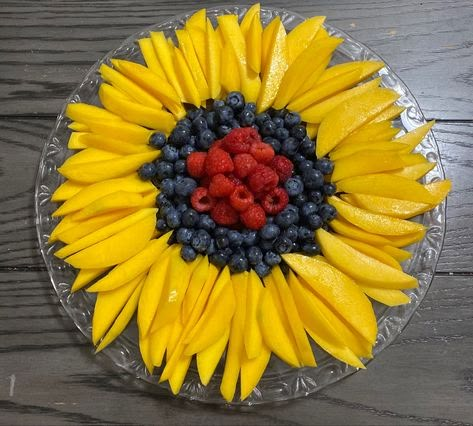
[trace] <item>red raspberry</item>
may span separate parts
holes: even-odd
[[[227,226],[236,224],[239,220],[238,212],[231,206],[227,200],[222,199],[217,201],[215,205],[212,209],[210,213],[212,219],[218,224]]]
[[[246,153],[249,151],[251,144],[262,141],[259,133],[255,129],[251,128],[237,128],[232,130],[229,134],[224,137],[223,142],[223,149],[233,154],[237,154]]]
[[[242,181],[233,174],[229,174],[227,177],[237,186],[237,185],[241,185],[243,184]]]
[[[201,178],[199,183],[201,187],[209,188],[211,179],[210,178],[209,176],[203,176],[205,177]]]
[[[260,193],[269,192],[277,186],[279,180],[278,176],[275,171],[268,167],[262,165],[258,165],[248,179],[248,183],[250,188],[253,193]]]
[[[275,187],[272,191],[268,193],[262,198],[261,202],[262,206],[266,213],[271,215],[275,215],[283,210],[287,205],[289,201],[289,197],[287,193],[284,189],[280,187]]]
[[[253,157],[252,155],[245,153],[241,154],[237,154],[233,159],[234,167],[234,173],[238,178],[243,179],[246,177],[254,170],[258,163]]]
[[[199,212],[205,212],[209,211],[213,208],[215,204],[215,200],[208,194],[208,189],[203,187],[199,187],[194,190],[191,196],[191,203],[194,209]]]
[[[227,197],[231,195],[234,190],[236,185],[231,179],[222,174],[217,174],[211,178],[209,188],[209,194],[214,197]]]
[[[219,148],[223,149],[223,139],[219,139],[221,140],[215,140],[217,141],[213,142],[208,151],[209,152],[213,150],[214,149]]]
[[[200,178],[204,176],[205,172],[205,161],[208,153],[202,152],[193,152],[187,157],[186,164],[187,170],[190,176],[196,178]]]
[[[271,160],[270,166],[278,175],[281,182],[285,182],[292,175],[294,167],[292,162],[286,157],[281,155],[277,155]]]
[[[262,228],[266,223],[266,215],[262,207],[257,204],[252,204],[247,210],[240,214],[240,219],[243,224],[249,229],[258,230]]]
[[[216,148],[209,151],[206,160],[205,164],[205,168],[207,175],[212,176],[220,173],[224,174],[232,172],[234,168],[233,162],[229,154],[220,148]]]
[[[230,196],[229,201],[233,208],[238,211],[242,212],[248,209],[250,205],[254,204],[254,198],[253,194],[249,191],[247,187],[243,185],[238,185],[234,190]]]
[[[263,142],[258,143],[254,143],[251,147],[249,152],[254,158],[258,163],[265,164],[269,164],[275,155],[274,149],[270,145]]]

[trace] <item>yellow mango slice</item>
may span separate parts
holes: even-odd
[[[220,80],[221,86],[226,92],[237,91],[240,89],[240,77],[237,60],[233,51],[229,46],[225,45],[223,49],[226,53],[225,55],[221,55],[221,67]]]
[[[311,139],[315,139],[317,135],[318,131],[320,125],[316,123],[307,123],[306,126],[307,134]]]
[[[198,353],[196,357],[199,376],[201,382],[205,386],[209,383],[221,358],[226,347],[229,339],[230,331],[230,326],[224,332],[224,334],[214,343],[206,349]]]
[[[240,381],[240,401],[246,399],[253,391],[259,382],[270,360],[271,352],[264,343],[259,354],[256,358],[249,359],[243,355],[241,360]]]
[[[110,138],[116,139],[117,142],[122,141],[139,144],[148,144],[151,135],[154,132],[139,125],[125,122],[108,122],[104,121],[100,122],[96,121],[89,121],[88,125],[93,133],[104,135]]]
[[[123,332],[133,316],[136,310],[141,290],[142,284],[139,284],[135,289],[118,316],[115,321],[112,325],[107,333],[100,342],[100,343],[96,349],[96,353],[100,352],[117,338]]]
[[[327,60],[336,48],[342,41],[342,39],[334,38],[329,38],[318,42],[312,42],[296,59],[288,68],[282,80],[276,97],[274,101],[273,108],[280,109],[285,107],[293,98],[296,93],[304,84],[309,79],[315,75],[316,78],[321,75],[327,64]]]
[[[435,167],[437,163],[423,162],[425,163],[420,163],[404,167],[401,169],[390,172],[395,175],[399,176],[413,180],[417,180],[421,178],[425,175]]]
[[[392,90],[379,88],[358,95],[342,103],[327,114],[320,126],[317,140],[316,153],[319,158],[325,155],[347,136],[365,123],[369,121],[383,110],[393,103],[398,99],[399,95]]]
[[[100,107],[83,103],[71,103],[67,105],[65,113],[67,117],[74,121],[78,121],[86,124],[90,121],[106,121],[123,121],[119,116]]]
[[[388,245],[387,245],[385,245],[380,247],[383,251],[387,253],[400,262],[404,261],[412,257],[412,254],[408,251],[392,246]]]
[[[353,281],[339,270],[326,263],[322,262],[315,257],[310,257],[298,254],[284,254],[283,258],[294,271],[303,278],[306,283],[310,286],[312,290],[318,294],[352,326],[356,330],[369,342],[374,342],[376,338],[377,327],[376,320],[372,307],[369,301],[363,293]],[[321,244],[322,251],[325,248]],[[383,264],[387,268],[392,269]]]
[[[424,138],[435,123],[435,120],[431,120],[433,121],[428,122],[421,126],[415,129],[396,139],[395,138],[395,142],[401,142],[408,145],[412,151]]]
[[[199,63],[204,74],[209,87],[210,95],[211,97],[210,78],[210,74],[208,61],[207,56],[207,37],[206,33],[207,31],[205,14],[204,16],[203,27],[197,27],[189,24],[189,20],[186,24],[185,28],[188,32],[191,38]]]
[[[160,257],[168,246],[167,244],[170,234],[168,233],[157,239],[154,239],[148,242],[144,249],[126,261],[112,269],[106,276],[99,280],[92,286],[88,290],[88,292],[100,292],[113,290],[123,285],[127,282],[139,275],[147,271],[155,264],[156,274],[166,270],[164,267],[160,268],[159,265],[163,263]],[[148,276],[150,280],[154,279],[150,271]]]
[[[396,247],[402,247],[410,245],[414,243],[423,239],[425,235],[426,231],[424,230],[411,234],[410,234],[399,236],[389,236],[390,245],[392,245]]]
[[[263,346],[261,330],[258,321],[258,312],[261,294],[263,290],[263,286],[261,280],[253,269],[249,272],[249,279],[247,285],[247,305],[245,323],[244,343],[247,357],[249,359],[257,358],[261,353]]]
[[[188,103],[190,103],[198,107],[201,103],[201,98],[199,90],[194,79],[193,74],[190,69],[181,50],[175,47],[173,56],[174,60],[174,67],[176,71],[177,78],[184,94],[184,99],[187,99]]]
[[[288,59],[288,65],[291,65],[296,59],[310,44],[323,24],[326,18],[323,16],[315,16],[305,20],[289,32],[287,37]]]
[[[371,121],[371,123],[375,123],[383,121],[390,121],[395,119],[401,115],[401,114],[405,109],[405,107],[394,104],[390,106],[383,111]]]
[[[417,287],[417,280],[413,277],[389,266],[355,249],[324,230],[320,229],[316,231],[316,237],[321,247],[322,253],[330,263],[353,279],[362,282],[367,285],[381,288],[404,289]]]
[[[73,132],[70,136],[69,138],[67,147],[71,150],[78,150],[87,148],[87,144],[86,146],[81,140],[82,137],[85,132],[80,131],[82,132]],[[90,128],[88,131],[90,132]]]
[[[262,82],[258,100],[257,103],[257,112],[262,112],[269,108],[272,104],[278,92],[282,80],[286,71],[287,67],[286,33],[282,22],[278,21],[278,25],[275,29],[273,37],[270,43],[269,54],[269,58],[262,76]]]
[[[405,166],[409,166],[413,165],[422,164],[428,163],[428,161],[421,153],[417,153],[405,154],[401,153],[400,155],[402,159]]]
[[[80,143],[83,144],[84,148],[93,148],[103,150],[122,155],[141,153],[145,152],[149,152],[153,150],[153,148],[143,144],[130,143],[122,141],[118,141],[112,138],[102,135],[91,133],[81,133],[79,137]]]
[[[107,110],[112,111],[127,121],[153,129],[168,133],[175,127],[175,119],[170,113],[163,110],[142,105],[119,97],[116,89],[107,84],[101,84],[99,91],[99,98]]]
[[[245,34],[242,30],[246,43],[247,59],[249,67],[255,72],[259,74],[261,71],[262,42],[263,27],[262,26],[259,13],[257,13],[253,18],[248,33]],[[240,27],[243,28],[243,21]]]
[[[72,123],[68,125],[68,128],[76,132],[86,132],[90,131],[90,130],[87,125],[84,124],[79,122],[72,122]]]
[[[102,338],[116,318],[138,285],[139,285],[143,278],[143,274],[142,274],[119,288],[112,291],[99,293],[96,300],[92,323],[92,340],[95,346],[101,338]]]
[[[351,98],[364,93],[378,87],[381,80],[381,78],[377,78],[368,82],[337,94],[300,112],[302,120],[311,123],[321,123],[328,113],[341,104]]]
[[[359,80],[360,81],[364,80],[372,75],[384,67],[384,63],[380,61],[353,61],[334,65],[327,69],[321,76],[318,83],[323,83],[355,70],[359,70],[360,73]]]
[[[356,207],[339,199],[337,196],[328,197],[328,203],[335,207],[337,211],[344,219],[365,231],[383,235],[396,236],[410,234],[425,230],[424,226],[418,223],[397,218],[378,213],[374,213],[362,208]]]
[[[171,332],[167,346],[166,353],[166,363],[168,364],[171,357],[175,356],[175,352],[182,334],[183,329],[182,325],[179,320],[172,322],[167,323],[172,324],[172,328]],[[177,361],[174,365],[174,367],[171,372],[171,370],[167,364],[165,369],[169,371],[167,378],[160,376],[160,383],[166,380],[169,380],[178,364],[182,354],[180,354]],[[160,317],[157,316],[156,319]]]
[[[107,160],[90,162],[70,165],[63,165],[57,169],[60,174],[69,179],[85,183],[95,183],[101,181],[122,177],[135,172],[143,164],[155,160],[159,155],[159,151],[155,150],[155,152],[151,152],[126,156],[122,156]]]
[[[187,19],[186,24],[186,26],[199,28],[204,29],[206,24],[206,10],[207,9],[203,8],[197,11]]]
[[[156,220],[155,215],[146,217],[142,220],[133,224],[128,228],[117,233],[66,258],[66,262],[77,268],[98,268],[116,265],[125,261],[139,252],[143,249],[151,238],[155,230]],[[75,243],[78,243],[88,237],[85,237]]]
[[[362,156],[366,153],[369,155],[374,155],[371,153],[375,152],[381,155],[385,154],[389,155],[395,152],[402,154],[407,147],[403,144],[394,143],[390,141],[371,141],[373,142],[358,143],[354,143],[339,145],[329,154],[330,159],[334,161],[351,157],[355,155]],[[399,156],[399,160],[404,165],[404,161]],[[396,168],[391,170],[397,170]]]
[[[367,143],[377,141],[388,141],[392,139],[398,132],[399,134],[400,129],[393,127],[391,121],[384,120],[386,121],[380,121],[375,123],[371,122],[365,124],[349,135],[342,140],[339,145],[340,147],[344,146],[348,144],[355,145],[353,144]]]
[[[324,39],[330,37],[330,36],[327,30],[323,27],[321,27],[317,33],[314,38],[314,40],[318,40],[319,41]]]
[[[85,186],[84,184],[70,180],[67,180],[58,187],[53,193],[51,197],[51,202],[58,202],[68,200],[82,190]]]
[[[192,357],[184,356],[178,362],[172,375],[169,379],[169,384],[172,392],[175,396],[179,393],[183,383],[189,367]]]
[[[144,337],[140,335],[139,338],[139,347],[141,356],[144,364],[150,375],[151,374],[153,373],[154,368],[151,356],[151,350],[150,343],[151,345],[150,336],[144,336]]]
[[[451,189],[453,183],[448,179],[437,181],[424,185],[424,187],[434,198],[434,205],[440,204],[444,200]]]
[[[243,35],[246,36],[250,29],[255,16],[259,19],[260,19],[260,3],[256,3],[249,7],[242,19],[240,24],[240,28]]]
[[[261,71],[264,72],[266,68],[266,65],[269,61],[269,55],[271,42],[274,38],[274,34],[278,25],[279,25],[280,19],[278,16],[272,19],[272,20],[263,30],[261,42]]]
[[[182,304],[181,315],[183,324],[186,324],[208,278],[209,270],[209,262],[207,256],[203,257],[199,256],[193,263],[197,263],[191,274],[189,285]]]
[[[81,289],[91,282],[95,279],[104,274],[109,268],[98,268],[94,269],[80,269],[71,287],[71,294]]]
[[[207,19],[205,37],[205,54],[207,74],[206,76],[210,92],[210,96],[212,99],[216,99],[220,93],[221,87],[220,83],[221,77],[221,52],[218,47],[217,36],[209,19]]]
[[[393,217],[393,218],[406,219],[416,216],[431,208],[430,204],[416,202],[365,194],[354,194],[346,194],[342,195],[342,199],[352,204],[372,212]]]
[[[121,158],[121,155],[116,153],[104,151],[104,150],[93,148],[86,148],[81,151],[76,153],[63,162],[63,166],[69,167],[69,166],[91,162],[98,161],[103,161],[111,159],[116,159]]]
[[[433,195],[428,192],[421,184],[403,177],[387,174],[372,174],[361,176],[348,178],[337,182],[337,190],[349,193],[357,193],[382,196],[390,198],[394,198],[411,201],[425,203],[434,203],[435,199]]]
[[[151,71],[157,75],[162,79],[167,81],[166,76],[157,56],[152,42],[150,38],[143,38],[138,41],[139,46],[147,67]]]
[[[169,341],[173,326],[173,324],[167,324],[167,325],[155,331],[152,330],[149,335],[150,345],[150,356],[152,364],[157,367],[161,366],[163,361],[167,346]]]
[[[399,290],[389,289],[376,288],[365,286],[360,286],[364,293],[371,298],[379,302],[388,306],[398,306],[404,304],[410,303],[410,298],[406,294]]]
[[[339,234],[370,244],[378,245],[382,245],[389,244],[390,240],[383,236],[367,232],[359,228],[344,220],[338,218],[333,220],[329,224],[330,227]]]

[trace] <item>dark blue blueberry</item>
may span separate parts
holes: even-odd
[[[306,128],[304,125],[299,124],[294,126],[293,126],[290,131],[291,136],[301,141],[306,137],[307,133]]]
[[[292,177],[288,179],[287,179],[285,183],[284,182],[284,187],[286,190],[287,194],[291,197],[293,197],[303,193],[304,189],[304,185],[302,181],[299,177]]]
[[[241,233],[243,238],[243,246],[247,247],[251,247],[255,245],[257,241],[258,237],[258,235],[257,231],[252,230],[248,229],[244,229]]]
[[[274,133],[274,137],[280,141],[284,141],[286,139],[290,136],[288,130],[284,128],[276,128],[275,132]]]
[[[264,256],[264,261],[267,265],[272,266],[274,266],[280,263],[282,259],[281,260],[281,256],[277,253],[273,251],[267,251]]]
[[[181,226],[181,213],[175,209],[174,208],[170,208],[166,213],[166,222],[169,228],[174,229],[175,229]]]
[[[222,236],[226,236],[228,232],[228,228],[224,227],[217,227],[214,231],[214,235],[215,237]]]
[[[298,236],[298,226],[294,225],[291,225],[286,229],[284,231],[282,235],[282,236],[287,238],[293,242],[297,240]]]
[[[258,245],[263,251],[267,251],[272,249],[273,247],[273,240],[268,240],[260,239]]]
[[[196,259],[197,255],[197,253],[194,249],[194,248],[189,245],[185,245],[181,247],[181,251],[180,251],[182,259],[186,261],[186,262],[190,262]]]
[[[313,239],[314,234],[313,230],[310,229],[304,226],[300,226],[298,229],[298,240],[301,241],[308,241]]]
[[[277,129],[283,128],[284,126],[284,119],[281,117],[275,117],[273,114],[273,118],[272,120],[275,125]]]
[[[307,254],[312,256],[320,254],[321,252],[319,245],[314,242],[310,243],[307,243],[303,244],[301,248],[303,253]]]
[[[191,147],[196,147],[196,141],[197,139],[195,135],[192,135],[189,140],[187,144],[188,145],[193,146]]]
[[[286,237],[279,237],[275,242],[274,247],[275,251],[280,254],[288,253],[291,251],[293,241]]]
[[[210,241],[210,243],[206,251],[206,254],[210,256],[210,255],[214,254],[217,250],[217,249],[214,238],[213,240],[212,238]]]
[[[247,258],[243,255],[239,254],[233,254],[230,258],[228,264],[231,272],[235,273],[239,273],[244,271],[248,269],[248,262]]]
[[[324,179],[323,175],[320,171],[315,169],[305,171],[302,176],[303,178],[304,185],[308,190],[322,188],[324,183]]]
[[[322,192],[318,190],[313,190],[315,191],[310,191],[308,195],[309,199],[310,200],[315,203],[317,204],[321,204],[323,200],[323,196]]]
[[[222,138],[228,134],[232,130],[231,126],[223,124],[223,125],[218,126],[216,132],[218,137],[221,138]]]
[[[299,242],[295,241],[294,243],[293,241],[291,252],[299,252],[300,250],[300,246]]]
[[[197,118],[198,117],[202,116],[204,112],[204,110],[200,108],[195,108],[197,109],[193,109],[187,112],[187,117],[191,122]],[[190,123],[189,126],[190,128]]]
[[[324,193],[328,196],[331,196],[335,194],[336,192],[336,185],[333,183],[326,183],[323,185],[323,189]]]
[[[154,177],[157,173],[157,168],[154,163],[145,163],[138,169],[138,173],[141,179],[146,180],[148,180]]]
[[[230,246],[233,247],[239,247],[241,246],[243,242],[243,238],[242,234],[238,231],[234,230],[230,230],[227,234],[227,237],[229,241]]]
[[[236,112],[241,111],[245,105],[245,101],[244,97],[240,92],[234,91],[229,93],[228,94],[226,98],[226,104],[230,107]]]
[[[161,193],[162,193],[168,196],[173,196],[174,194],[175,186],[175,182],[174,180],[170,178],[166,178],[160,182],[160,187]]]
[[[192,126],[191,128],[195,134],[199,134],[204,130],[208,129],[208,124],[206,118],[202,115],[193,120],[192,122]]]
[[[207,252],[206,251],[210,244],[211,238],[208,232],[204,230],[200,229],[201,230],[196,231],[193,236],[191,242],[192,247],[198,252],[201,253]]]
[[[262,136],[269,136],[273,135],[276,129],[276,127],[272,120],[267,120],[260,125],[260,132]]]
[[[190,244],[192,239],[193,234],[193,230],[192,230],[188,228],[182,227],[177,230],[176,237],[177,242],[181,243],[182,244]]]
[[[311,230],[316,230],[320,228],[323,224],[323,221],[320,215],[315,213],[312,214],[306,217],[307,225]]]
[[[301,207],[307,202],[307,196],[303,193],[301,194],[296,195],[298,196],[293,197],[291,201],[297,206],[300,208]]]
[[[250,127],[252,128],[259,132],[259,126],[256,124],[254,124]]]
[[[302,162],[307,160],[306,159],[305,156],[297,152],[297,153],[293,155],[292,159],[293,163],[295,163],[297,165]]]
[[[192,178],[188,177],[184,177],[177,180],[175,184],[175,193],[180,196],[186,197],[191,195],[193,191],[197,188],[197,184],[195,180]]]
[[[174,164],[174,172],[179,175],[181,175],[185,173],[186,171],[186,161],[181,159],[179,160],[177,160]]]
[[[217,126],[217,122],[216,115],[214,111],[211,111],[207,113],[206,119],[209,129],[214,130]]]
[[[275,223],[281,227],[282,228],[287,228],[291,225],[296,223],[299,219],[299,217],[298,213],[290,209],[285,209],[276,215],[275,219]]]
[[[313,157],[315,154],[315,142],[308,137],[305,137],[302,141],[300,148],[302,154],[306,156],[307,157]]]
[[[291,203],[289,203],[285,208],[285,210],[290,210],[298,214],[299,214],[299,208],[295,205]]]
[[[288,137],[290,138],[285,139],[282,143],[281,149],[282,153],[289,157],[291,157],[295,154],[297,153],[299,145],[300,142],[294,138],[292,137]]]
[[[178,204],[176,208],[181,214],[187,210],[188,209],[188,205],[185,203],[182,203]]]
[[[176,126],[181,126],[189,128],[191,128],[191,120],[188,118],[184,118],[180,120],[176,123]]]
[[[304,173],[304,172],[312,169],[314,165],[315,164],[311,161],[309,160],[305,160],[297,163],[297,169],[298,169],[300,173]]]
[[[202,229],[209,231],[211,231],[216,228],[215,227],[216,225],[214,221],[209,215],[205,214],[201,214],[199,218],[198,224],[197,226]]]
[[[256,104],[253,102],[249,102],[245,104],[244,109],[244,110],[248,110],[254,113],[256,112]]]
[[[223,267],[227,264],[229,257],[228,253],[222,250],[217,250],[215,253],[209,256],[209,261],[213,264],[218,267]]]
[[[179,159],[179,153],[178,149],[174,146],[170,145],[165,145],[161,151],[162,158],[166,161],[168,162],[172,162],[173,163]]]
[[[321,158],[321,159],[316,160],[315,167],[319,170],[325,175],[331,174],[333,171],[334,165],[332,161],[327,158]]]
[[[194,147],[188,144],[187,144],[182,147],[181,147],[179,151],[179,155],[181,159],[185,159],[189,156],[188,155],[197,150]]]
[[[181,217],[182,225],[189,228],[192,228],[196,226],[199,220],[199,216],[200,216],[198,212],[191,208],[189,208],[184,212],[182,214],[182,219]]]
[[[250,264],[255,265],[263,261],[263,254],[260,248],[256,246],[251,246],[247,251],[247,257],[249,261]]]
[[[149,140],[149,145],[157,149],[161,149],[166,143],[166,137],[164,133],[160,132],[156,132],[151,135],[151,136]]]
[[[161,180],[174,177],[174,168],[173,164],[165,161],[157,161],[156,164],[156,177]]]
[[[269,224],[273,224],[274,222],[274,217],[272,216],[268,216],[266,219],[266,223]]]
[[[272,109],[271,107],[270,111],[270,115],[274,118],[280,118],[284,119],[284,118],[288,111],[285,108],[281,109]]]
[[[198,137],[196,141],[196,143],[197,147],[201,150],[208,150],[216,138],[215,133],[208,129],[202,132]]]
[[[326,204],[325,203],[320,206],[319,213],[324,222],[329,221],[330,221],[334,219],[336,217],[337,213],[336,209],[332,205]]]
[[[156,197],[156,203],[159,207],[167,203],[171,203],[170,202],[168,198],[165,194],[161,193]]]
[[[223,124],[230,124],[233,118],[234,118],[234,114],[233,109],[228,106],[225,105],[223,106],[215,109],[215,111],[218,123]]]
[[[259,231],[260,237],[266,240],[273,240],[279,236],[280,232],[279,226],[275,224],[265,224],[262,229]]]
[[[262,124],[266,122],[267,121],[271,121],[271,118],[269,114],[265,112],[258,114],[255,119],[256,125],[258,125],[261,129]]]
[[[261,262],[254,266],[254,268],[255,272],[259,275],[258,276],[262,278],[266,276],[270,273],[271,269],[271,267],[265,263]]]
[[[254,124],[255,120],[255,113],[249,110],[245,109],[241,112],[239,119],[240,125],[243,127],[249,127]]]
[[[318,205],[316,203],[312,202],[307,202],[306,204],[301,207],[301,214],[306,217],[312,214],[317,213],[318,209]]]
[[[216,244],[216,245],[218,248],[219,249],[224,249],[228,247],[229,247],[229,241],[227,237],[225,236],[218,236],[215,238]]]
[[[156,229],[160,231],[167,231],[169,229],[165,220],[161,218],[159,220],[158,218],[156,225]]]
[[[278,140],[272,137],[265,137],[264,140],[264,142],[268,144],[272,147],[276,154],[280,152],[281,148],[281,142]]]
[[[217,108],[221,108],[221,107],[225,106],[225,102],[222,100],[214,100],[213,105],[213,109],[216,110]]]
[[[169,137],[169,143],[175,146],[176,147],[180,147],[188,143],[189,140],[191,136],[191,131],[189,127],[181,126],[183,125],[178,125],[178,126],[174,128]],[[163,149],[165,148],[164,146]],[[170,161],[172,160],[167,160]]]
[[[295,112],[289,112],[285,115],[284,119],[286,128],[291,128],[301,123],[301,118],[299,114]]]
[[[241,127],[239,121],[235,118],[231,121],[230,126],[232,129],[239,128]]]

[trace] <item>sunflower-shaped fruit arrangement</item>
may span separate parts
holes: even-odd
[[[122,333],[136,313],[140,349],[146,368],[178,394],[194,355],[202,384],[208,385],[220,360],[225,357],[220,389],[225,400],[233,401],[239,379],[241,400],[249,396],[263,375],[272,353],[294,368],[305,366],[316,367],[313,342],[332,356],[356,368],[364,368],[362,359],[370,359],[378,331],[371,298],[390,307],[410,302],[403,290],[418,286],[415,278],[404,273],[400,265],[411,253],[401,248],[424,238],[424,226],[409,219],[433,208],[444,199],[451,186],[448,180],[423,185],[418,181],[436,165],[414,151],[434,123],[428,123],[400,137],[392,122],[402,111],[394,91],[380,87],[382,78],[371,78],[384,64],[376,61],[349,62],[328,67],[335,49],[343,40],[329,35],[322,25],[324,17],[309,18],[287,34],[279,16],[262,28],[258,3],[239,21],[237,15],[221,15],[213,24],[200,9],[170,38],[158,31],[138,41],[145,64],[115,58],[101,66],[100,106],[71,102],[65,112],[72,121],[68,147],[76,152],[57,170],[67,180],[56,190],[51,200],[62,203],[52,216],[62,217],[49,239],[66,244],[54,254],[79,270],[70,291],[84,289],[97,295],[93,319],[93,342],[99,352]]]

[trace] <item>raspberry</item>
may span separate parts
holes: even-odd
[[[270,166],[278,175],[281,182],[285,182],[292,175],[294,167],[292,162],[286,157],[281,155],[277,155],[271,160]]]
[[[205,163],[205,168],[207,175],[212,176],[220,173],[224,174],[232,172],[234,168],[233,162],[229,154],[220,148],[214,148],[209,151]]]
[[[239,219],[238,212],[231,206],[227,200],[219,200],[212,209],[210,213],[211,217],[217,224],[227,226],[237,224]]]
[[[187,170],[190,176],[196,178],[200,178],[204,176],[205,172],[205,162],[207,155],[205,152],[193,152],[187,157],[186,164]]]
[[[223,149],[223,139],[219,139],[221,140],[216,140],[210,147],[208,151],[210,152],[211,151],[214,149],[219,148]]]
[[[244,184],[242,182],[242,181],[233,174],[229,174],[227,177],[235,184],[235,186]]]
[[[237,128],[233,129],[230,133],[225,136],[223,140],[223,149],[230,153],[235,154],[247,153],[250,149],[250,147],[253,143],[261,141],[261,138],[256,130],[250,127],[246,128]]]
[[[229,178],[222,174],[217,174],[211,178],[209,188],[209,194],[214,197],[225,197],[230,196],[234,190],[236,185]]]
[[[253,193],[258,193],[269,192],[277,186],[279,180],[278,176],[275,171],[268,167],[262,165],[258,165],[253,172],[249,177],[248,182],[250,188]]]
[[[215,200],[208,194],[208,189],[203,187],[199,187],[194,190],[191,196],[191,203],[194,209],[199,212],[205,212],[209,211],[213,208],[215,204]]]
[[[271,215],[275,215],[282,211],[287,205],[289,201],[289,198],[287,193],[284,189],[280,187],[275,187],[272,191],[268,193],[263,197],[261,202],[262,206],[266,213]]]
[[[262,228],[266,223],[266,215],[262,207],[257,204],[252,204],[247,210],[240,214],[240,219],[243,224],[249,229],[258,230]]]
[[[201,178],[200,183],[199,181],[200,186],[205,188],[209,188],[211,180],[212,179],[208,176],[203,176],[205,177]]]
[[[243,185],[238,185],[234,190],[230,196],[229,201],[233,208],[238,211],[242,212],[248,209],[250,205],[254,204],[254,198],[253,194],[249,191],[247,187]]]
[[[254,170],[258,163],[253,157],[252,155],[245,153],[241,154],[237,154],[233,159],[234,167],[234,173],[236,177],[242,179],[246,177]]]
[[[271,162],[275,155],[274,149],[270,145],[263,142],[258,143],[254,143],[250,148],[250,153],[258,163],[267,164]]]

